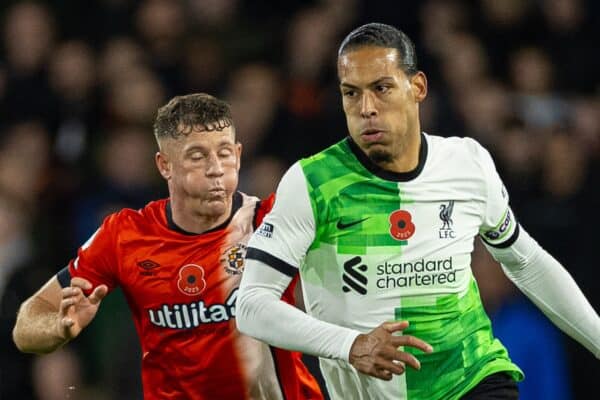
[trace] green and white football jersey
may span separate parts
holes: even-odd
[[[433,346],[434,352],[428,355],[412,348],[404,348],[420,360],[422,368],[418,371],[408,368],[404,374],[385,381],[360,374],[347,361],[320,359],[320,366],[332,399],[397,399],[420,400],[457,399],[490,374],[504,370],[518,380],[524,378],[521,370],[511,362],[503,345],[494,337],[470,267],[474,238],[479,234],[489,245],[501,247],[510,245],[518,235],[518,226],[508,205],[508,197],[488,152],[475,141],[467,138],[445,138],[422,134],[419,164],[415,170],[400,174],[382,170],[372,163],[349,138],[293,165],[280,182],[274,207],[250,241],[247,258],[258,259],[291,276],[299,269],[307,313],[321,320],[365,332],[370,331],[385,321],[408,320],[411,325],[403,332],[424,340]]]

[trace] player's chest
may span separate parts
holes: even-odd
[[[233,289],[237,288],[243,270],[247,239],[245,236],[224,236],[212,241],[172,240],[144,240],[139,243],[129,243],[121,248],[120,283],[130,300],[135,302],[138,307],[145,308],[163,304],[170,304],[196,302],[200,300],[207,302],[224,302]]]
[[[388,247],[401,247],[404,253],[425,247],[431,251],[446,249],[464,242],[464,238],[471,238],[477,234],[481,223],[483,202],[472,191],[455,189],[433,184],[407,185],[390,184],[386,187],[374,185],[365,185],[363,190],[342,191],[328,203],[321,227],[320,238],[324,242],[336,245],[338,252],[356,253],[369,248]],[[368,196],[360,193],[371,193]]]

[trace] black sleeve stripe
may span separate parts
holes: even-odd
[[[512,245],[518,238],[520,230],[519,228],[519,224],[517,224],[512,236],[507,240],[501,243],[495,244],[488,242],[484,236],[485,235],[480,235],[481,239],[488,245],[492,247],[501,249],[506,248]]]
[[[260,261],[266,264],[280,272],[290,277],[294,277],[298,271],[295,267],[276,257],[268,253],[253,247],[248,247],[246,254],[246,258]]]
[[[56,276],[62,288],[64,288],[70,286],[71,280],[71,278],[68,265],[58,272]]]

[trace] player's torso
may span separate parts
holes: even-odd
[[[133,311],[142,345],[145,395],[150,398],[183,398],[191,396],[195,398],[211,398],[225,393],[232,398],[249,398],[242,395],[254,391],[264,394],[266,382],[275,386],[269,398],[279,398],[280,394],[269,349],[266,345],[240,334],[235,327],[235,305],[247,242],[253,230],[253,219],[256,202],[244,197],[244,202],[225,228],[200,235],[189,235],[166,231],[163,226],[147,229],[142,225],[130,226],[131,232],[122,232],[118,250],[121,255],[119,282]]]
[[[421,359],[424,370],[445,372],[446,379],[434,372],[435,382],[425,379],[423,373],[413,378],[414,370],[394,379],[403,381],[392,387],[393,398],[410,393],[413,399],[434,397],[418,397],[421,389],[430,396],[453,374],[463,374],[465,366],[461,358],[466,348],[480,346],[478,339],[471,342],[465,338],[474,333],[486,335],[485,351],[502,353],[504,349],[491,343],[489,321],[484,312],[470,266],[474,237],[478,234],[484,207],[484,191],[480,175],[474,164],[460,152],[446,152],[429,136],[426,160],[417,176],[395,181],[381,178],[352,163],[342,161],[336,168],[350,165],[343,174],[339,168],[336,177],[324,176],[320,183],[318,175],[311,174],[311,169],[323,168],[316,164],[303,166],[312,186],[321,188],[312,194],[318,211],[316,240],[311,247],[301,268],[306,307],[317,318],[367,332],[385,321],[408,320],[412,325],[404,332],[425,339],[435,348],[437,355]]]
[[[427,298],[432,301],[441,296],[466,293],[471,280],[470,255],[473,249],[473,239],[478,233],[483,205],[483,195],[478,179],[469,179],[464,166],[458,168],[429,145],[428,156],[422,171],[415,179],[400,181],[383,179],[357,166],[337,172],[341,179],[323,178],[322,183],[313,178],[312,187],[320,186],[319,195],[325,197],[318,205],[316,240],[311,247],[300,271],[308,293],[313,285],[317,291],[332,298],[320,300],[329,305],[316,310],[321,318],[350,325],[357,323],[359,329],[378,325],[381,321],[393,319],[402,301],[414,298]],[[364,317],[357,320],[345,312],[351,310]],[[336,311],[332,304],[344,308],[342,313]],[[316,298],[307,293],[310,299]]]

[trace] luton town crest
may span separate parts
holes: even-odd
[[[247,246],[241,243],[238,243],[225,251],[221,260],[222,263],[226,272],[231,275],[237,275],[242,273],[244,268],[244,259],[246,254]]]

